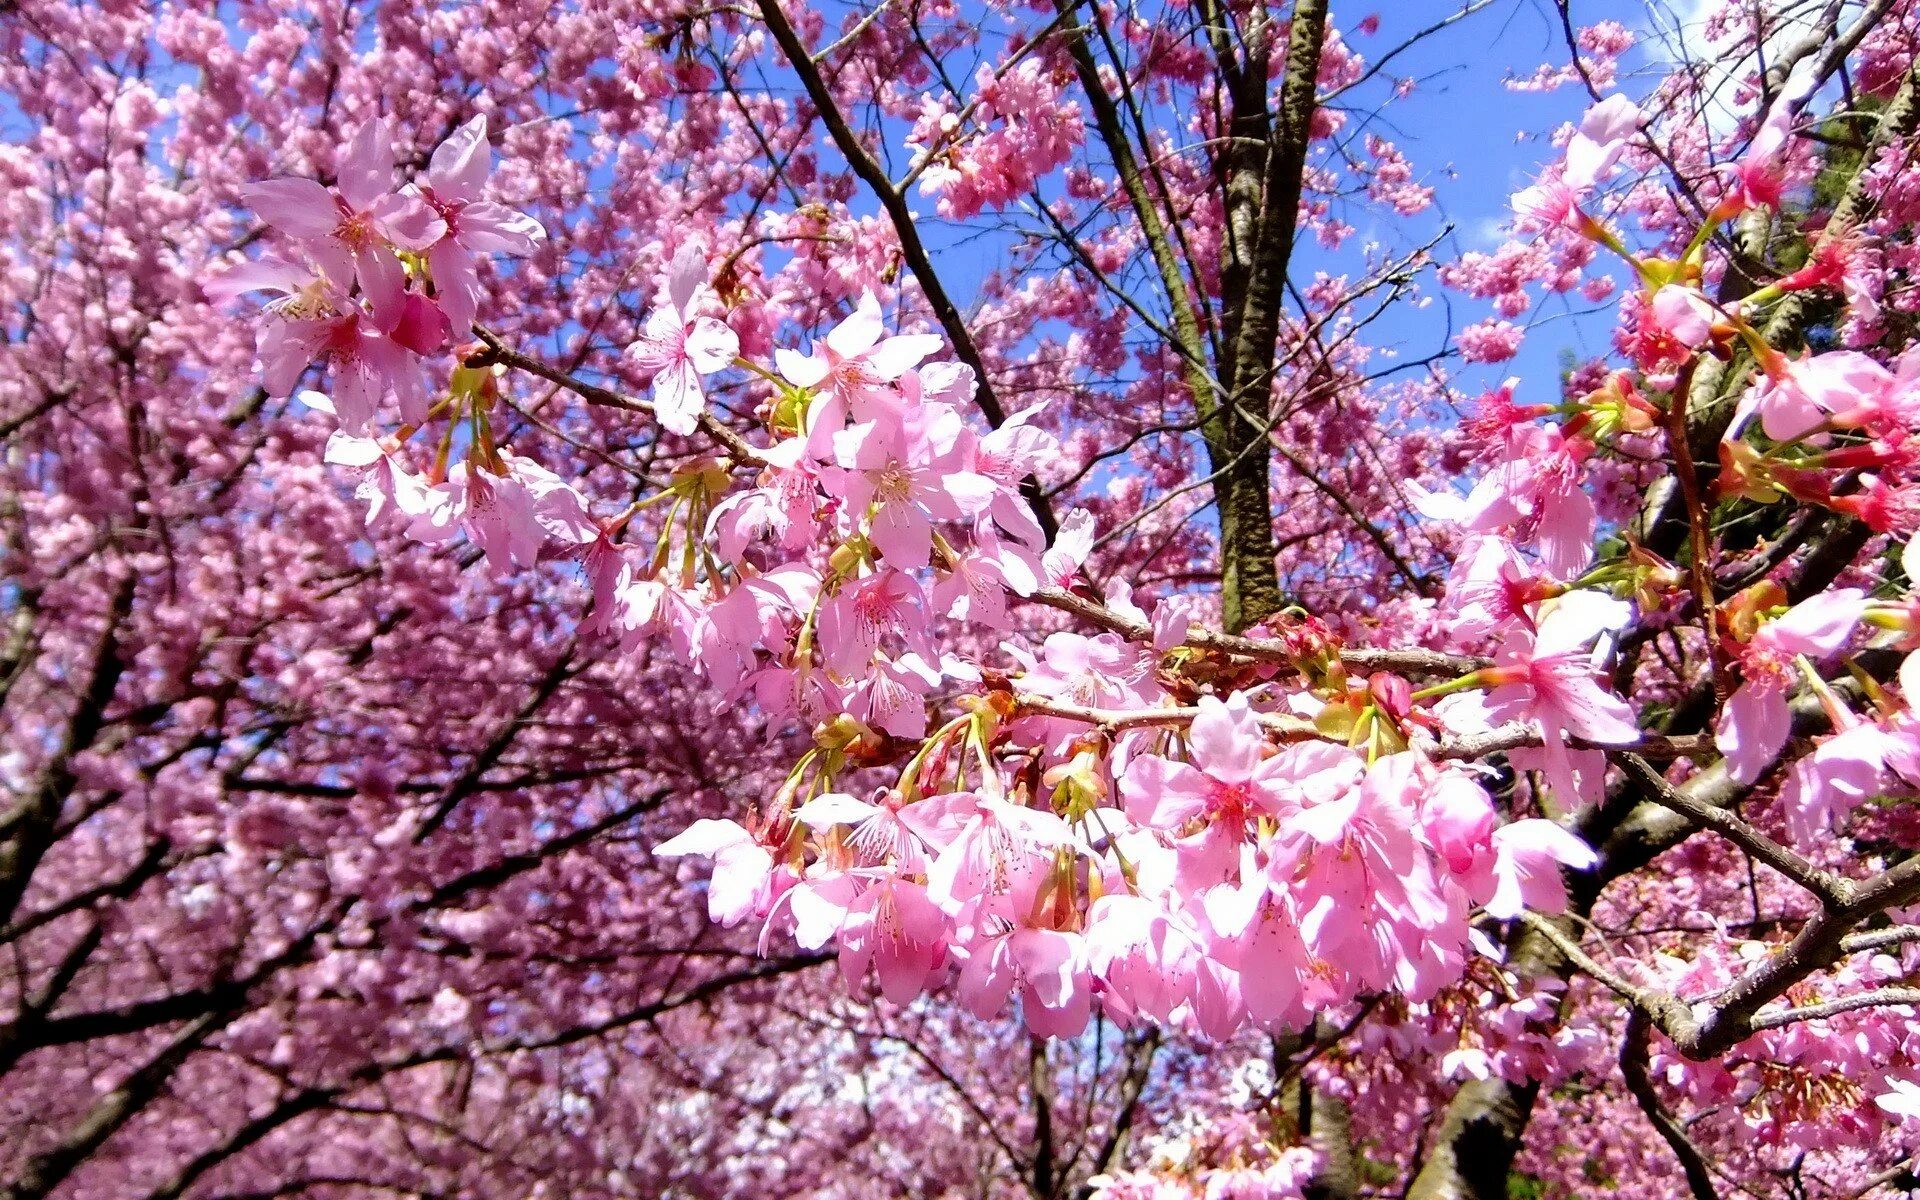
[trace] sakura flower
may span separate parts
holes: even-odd
[[[1054,813],[1012,802],[974,796],[972,812],[927,873],[931,894],[942,907],[955,913],[971,901],[984,904],[979,915],[1015,916],[1008,899],[1023,888],[1031,895],[1037,871],[1052,862],[1053,851],[1075,844],[1072,830]]]
[[[1714,323],[1719,319],[1719,313],[1697,289],[1675,284],[1661,286],[1654,294],[1649,305],[1651,316],[1666,336],[1690,351],[1708,344]]]
[[[1170,834],[1179,850],[1179,882],[1184,890],[1199,890],[1227,879],[1249,823],[1290,813],[1298,806],[1293,785],[1304,775],[1345,760],[1344,750],[1330,756],[1331,763],[1305,762],[1299,754],[1334,748],[1301,746],[1271,758],[1261,754],[1267,739],[1244,693],[1235,692],[1224,702],[1210,696],[1202,697],[1187,736],[1188,761],[1180,762],[1150,754],[1131,760],[1121,781],[1121,792],[1131,816],[1143,824]]]
[[[481,289],[475,258],[494,253],[528,255],[546,235],[541,223],[504,205],[483,198],[491,165],[486,116],[479,114],[461,126],[434,151],[417,193],[443,222],[446,231],[427,251],[436,297],[455,330],[466,330],[475,321]]]
[[[1044,545],[1044,535],[1033,512],[1018,490],[1023,480],[1039,474],[1043,467],[1056,459],[1060,451],[1058,439],[1033,423],[1045,407],[1043,402],[1018,411],[990,433],[976,438],[969,434],[965,461],[971,471],[997,484],[988,511],[1000,528],[1027,546],[1037,549]]]
[[[330,436],[324,452],[324,461],[357,471],[362,477],[355,491],[356,497],[368,503],[367,523],[372,524],[390,502],[402,516],[419,516],[430,505],[428,484],[413,473],[399,447],[383,441],[353,435],[343,430],[335,430]]]
[[[591,542],[599,533],[577,492],[559,478],[528,459],[502,451],[498,456],[503,472],[465,460],[452,467],[445,482],[432,488],[428,507],[410,526],[409,535],[424,541],[444,541],[460,529],[485,553],[489,566],[497,575],[534,565],[543,539],[551,535],[576,545]]]
[[[447,234],[446,222],[418,197],[393,193],[394,163],[387,123],[376,117],[360,126],[339,165],[337,188],[329,189],[309,179],[287,177],[250,184],[242,192],[258,216],[270,225],[300,240],[329,277],[342,283],[356,279],[379,320],[388,327],[398,319],[407,276],[394,248],[419,253]]]
[[[1087,970],[1084,939],[1077,934],[1041,927],[1006,925],[1002,931],[977,938],[968,949],[968,959],[959,976],[956,989],[963,1004],[976,1015],[988,1019],[1002,1010],[1016,986],[1021,990],[1023,1012],[1031,1030],[1040,1037],[1074,1037],[1083,1032],[1091,1014],[1092,989]]]
[[[403,414],[410,421],[425,417],[426,393],[413,353],[367,318],[360,305],[344,296],[327,276],[285,260],[270,258],[237,265],[204,284],[208,296],[223,300],[249,291],[266,291],[277,295],[263,307],[268,319],[258,335],[258,352],[266,391],[273,396],[290,396],[308,367],[318,359],[326,363],[333,377],[332,411],[350,434],[365,430],[383,396],[391,391],[401,402]]]
[[[1821,742],[1812,753],[1794,761],[1780,790],[1780,801],[1790,831],[1797,840],[1814,841],[1883,788],[1890,770],[1889,763],[1899,758],[1903,744],[1897,735],[1874,723],[1860,722]]]
[[[1477,533],[1501,533],[1517,544],[1533,543],[1548,574],[1564,580],[1579,575],[1590,562],[1598,517],[1594,501],[1584,487],[1585,461],[1594,448],[1584,438],[1569,437],[1557,426],[1526,425],[1511,431],[1504,461],[1485,476],[1465,499],[1411,488],[1419,511],[1432,518],[1451,522]]]
[[[931,985],[945,968],[945,941],[949,920],[921,884],[887,873],[861,893],[848,908],[846,918],[839,930],[840,967],[850,984],[863,978],[871,964],[883,995],[894,1004],[906,1004]]]
[[[1637,131],[1643,115],[1632,101],[1622,94],[1615,94],[1589,108],[1566,147],[1563,177],[1570,186],[1583,193],[1608,176],[1631,136]]]
[[[896,567],[912,569],[929,565],[934,523],[974,516],[985,510],[997,488],[987,477],[959,468],[948,459],[953,441],[925,428],[864,423],[842,432],[836,439],[836,456],[842,468],[831,475],[830,490],[843,497],[854,512],[870,511],[867,527],[872,544]]]
[[[1574,232],[1582,232],[1584,218],[1579,209],[1580,193],[1564,181],[1543,179],[1513,194],[1509,203],[1516,216],[1515,231],[1521,233],[1532,233],[1559,227]]]
[[[925,598],[915,578],[902,571],[888,569],[847,583],[821,601],[818,622],[818,640],[826,665],[843,675],[863,675],[888,633],[899,633],[919,649],[932,652],[927,636],[928,617]]]
[[[878,299],[867,290],[852,314],[829,332],[807,357],[783,348],[775,350],[775,363],[782,377],[799,388],[823,390],[827,395],[817,399],[807,413],[808,448],[817,457],[827,457],[833,435],[841,431],[851,412],[866,420],[865,408],[875,400],[877,395],[942,346],[937,335],[917,334],[886,336]]]
[[[803,547],[819,528],[815,521],[820,477],[818,468],[803,457],[804,447],[798,439],[785,439],[762,452],[768,464],[761,476],[761,487],[731,494],[716,505],[709,519],[708,530],[722,556],[731,561],[741,558],[747,546],[762,538],[770,538],[789,552]]]
[[[1863,430],[1893,446],[1904,442],[1920,419],[1920,354],[1904,353],[1890,368],[1859,352],[1835,351],[1788,360],[1745,394],[1736,410],[1728,437],[1738,436],[1753,415],[1759,415],[1764,433],[1778,442],[1811,436],[1826,426]]]
[[[1157,602],[1151,615],[1134,602],[1131,583],[1117,576],[1107,581],[1103,597],[1106,607],[1114,613],[1149,627],[1152,635],[1151,645],[1156,652],[1164,653],[1178,647],[1184,643],[1191,629],[1191,618],[1177,602]]]
[[[1715,217],[1734,216],[1756,207],[1777,207],[1780,203],[1784,181],[1778,162],[1790,135],[1795,111],[1817,81],[1817,73],[1805,68],[1790,73],[1788,81],[1776,97],[1734,169],[1727,195],[1716,208]]]
[[[1426,839],[1454,875],[1465,875],[1471,870],[1489,843],[1497,822],[1491,799],[1485,790],[1463,771],[1447,771],[1428,788],[1420,806],[1420,824]]]
[[[1535,818],[1513,822],[1494,831],[1492,838],[1494,859],[1491,870],[1494,888],[1485,902],[1486,911],[1495,918],[1508,919],[1518,915],[1523,907],[1554,915],[1564,911],[1567,898],[1561,867],[1585,870],[1596,864],[1597,856],[1588,845],[1553,821]]]
[[[1832,497],[1828,503],[1834,510],[1854,516],[1875,533],[1890,533],[1905,538],[1920,530],[1920,484],[1912,481],[1895,484],[1878,474],[1864,474],[1859,477],[1857,489],[1849,494]]]
[[[1213,958],[1236,974],[1235,1005],[1266,1028],[1302,1026],[1308,1012],[1303,992],[1311,958],[1302,934],[1290,889],[1280,887],[1255,865],[1250,847],[1241,847],[1240,883],[1221,883],[1206,891],[1203,910],[1212,935],[1208,945]],[[1203,993],[1204,971],[1196,983],[1196,1002]]]
[[[332,395],[343,429],[357,434],[372,420],[381,398],[390,392],[399,400],[402,416],[412,424],[424,419],[427,407],[425,390],[415,356],[380,330],[353,305],[327,318],[271,320],[261,330],[258,349],[269,394],[287,395],[308,366],[317,360],[324,361],[332,381]]]
[[[1002,555],[994,552],[998,547],[973,546],[948,563],[948,570],[936,582],[930,595],[934,608],[950,617],[972,621],[990,628],[1004,630],[1008,628],[1007,595],[1011,589]]]
[[[704,662],[703,648],[710,632],[707,598],[695,589],[676,586],[658,578],[631,576],[616,592],[618,624],[627,632],[627,645],[645,634],[664,634],[677,653],[689,661]]]
[[[879,657],[873,661],[865,676],[850,689],[844,703],[846,711],[876,728],[901,738],[919,738],[925,736],[927,725],[927,695],[941,682],[941,673],[918,654],[909,652],[895,658]]]
[[[1181,926],[1163,907],[1140,896],[1121,893],[1102,896],[1090,909],[1085,939],[1092,972],[1137,1012],[1163,1022],[1190,998],[1196,983],[1197,961],[1202,952],[1197,931]]]
[[[1532,632],[1517,631],[1496,650],[1496,666],[1484,675],[1494,686],[1487,698],[1488,714],[1495,720],[1527,720],[1541,730],[1548,778],[1561,797],[1579,794],[1568,753],[1567,736],[1607,745],[1630,745],[1640,737],[1631,707],[1599,685],[1589,644],[1604,631],[1618,628],[1627,617],[1626,605],[1598,593],[1578,590],[1561,597]]]
[[[629,559],[629,545],[618,541],[619,522],[609,522],[599,526],[595,537],[580,547],[577,554],[591,594],[591,608],[581,627],[585,634],[604,633],[613,626],[621,608],[619,595],[632,578],[632,565]]]
[[[708,888],[708,906],[711,919],[725,927],[736,926],[749,917],[770,911],[775,899],[775,859],[769,847],[748,830],[732,820],[701,819],[676,836],[653,849],[655,857],[703,856],[713,860],[713,872]]]
[[[797,667],[772,667],[753,673],[744,683],[743,690],[750,687],[757,703],[773,717],[795,717],[811,725],[822,723],[842,711],[844,690],[832,679],[827,671],[808,663]]]
[[[794,819],[820,834],[841,825],[851,827],[845,843],[865,866],[893,865],[906,872],[923,873],[933,850],[946,847],[957,834],[966,816],[966,801],[946,795],[909,802],[896,790],[888,790],[875,801],[863,801],[845,793],[823,793],[794,811]]]
[[[1559,585],[1521,557],[1508,540],[1494,535],[1475,538],[1469,551],[1457,558],[1446,595],[1456,614],[1449,628],[1462,639],[1475,639],[1496,634],[1526,619],[1530,607],[1558,592]]]
[[[786,620],[792,609],[783,589],[758,578],[742,580],[704,606],[703,634],[698,647],[698,659],[716,686],[731,691],[757,663],[756,648],[763,644],[772,647],[784,645]]]
[[[738,337],[718,318],[692,315],[692,305],[708,279],[705,257],[698,247],[688,243],[675,255],[669,277],[669,303],[656,309],[649,318],[642,337],[627,348],[641,368],[652,373],[652,391],[655,411],[664,429],[684,435],[693,433],[707,406],[700,378],[727,368],[738,355]]]
[[[1740,655],[1744,682],[1729,699],[1715,729],[1716,743],[1725,757],[1729,774],[1740,783],[1753,783],[1773,761],[1791,736],[1791,715],[1788,703],[1797,671],[1796,660],[1802,654],[1818,660],[1836,652],[1846,644],[1866,609],[1865,595],[1856,589],[1840,589],[1803,601],[1778,618],[1759,627]]]
[[[1041,586],[1064,590],[1071,589],[1092,550],[1096,529],[1093,515],[1085,510],[1076,510],[1062,521],[1051,546],[1042,554]]]
[[[1422,756],[1410,752],[1386,756],[1372,764],[1357,785],[1305,807],[1282,822],[1282,831],[1290,840],[1286,863],[1301,910],[1301,933],[1318,958],[1340,965],[1362,988],[1386,985],[1417,945],[1429,939],[1421,931],[1437,930],[1448,918],[1448,905],[1439,893],[1428,856],[1420,852],[1412,797],[1422,788]],[[1396,925],[1410,931],[1405,938],[1394,931]]]
[[[529,494],[533,507],[534,519],[546,536],[576,546],[589,544],[600,535],[600,527],[591,517],[586,499],[570,484],[534,460],[503,448],[497,455],[510,474]]]

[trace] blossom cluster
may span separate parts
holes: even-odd
[[[1148,645],[1060,631],[1033,648],[1009,641],[999,665],[942,652],[941,621],[1004,631],[1014,599],[1078,587],[1093,531],[1083,516],[1068,520],[1050,544],[1022,486],[1058,453],[1035,408],[979,432],[962,417],[976,384],[968,366],[935,358],[941,338],[889,331],[873,294],[807,351],[777,348],[769,366],[741,360],[696,248],[677,254],[660,304],[629,353],[652,380],[652,408],[666,431],[692,435],[707,419],[706,380],[740,370],[769,385],[764,445],[742,444],[681,469],[668,489],[604,520],[573,487],[490,437],[493,370],[460,365],[435,413],[469,428],[465,457],[418,473],[404,444],[431,414],[403,381],[418,376],[399,356],[428,351],[405,314],[441,295],[445,241],[471,229],[448,196],[482,207],[477,125],[435,153],[424,188],[392,193],[385,134],[376,122],[350,147],[351,196],[275,180],[252,193],[316,265],[300,297],[325,296],[324,317],[270,305],[261,356],[282,391],[320,346],[342,419],[328,458],[359,470],[371,520],[390,507],[426,540],[463,530],[499,571],[532,565],[548,542],[582,560],[600,625],[671,644],[719,689],[813,730],[814,748],[749,820],[703,820],[655,852],[711,856],[710,913],[721,923],[760,922],[763,940],[784,928],[809,950],[836,943],[850,980],[873,972],[883,995],[901,1004],[953,975],[962,1002],[988,1015],[1017,993],[1035,1031],[1072,1036],[1097,1008],[1120,1020],[1184,1021],[1219,1039],[1247,1023],[1296,1029],[1325,1007],[1385,989],[1424,1000],[1462,971],[1475,912],[1511,919],[1526,903],[1556,911],[1565,898],[1559,868],[1590,865],[1592,852],[1550,820],[1502,820],[1473,772],[1440,758],[1407,681],[1383,674],[1348,685],[1367,698],[1351,735],[1322,736],[1311,723],[1336,711],[1311,691],[1274,682],[1190,696],[1162,660],[1182,650],[1185,629],[1168,608]],[[1589,629],[1520,652],[1494,699],[1507,712],[1591,737],[1632,731],[1575,659]],[[671,501],[651,552],[621,537],[640,505]],[[363,434],[383,388],[399,398],[402,426],[392,438]],[[301,321],[330,321],[325,343],[291,331]],[[332,228],[305,212],[325,200],[340,216]],[[340,351],[337,329],[383,350]],[[1568,623],[1584,595],[1547,603]],[[1131,711],[1116,732],[1102,710]],[[359,287],[344,298],[333,272]]]
[[[629,350],[661,430],[715,443],[656,493],[604,517],[569,483],[493,438],[506,358],[492,342],[465,349],[444,398],[428,404],[416,364],[474,316],[475,253],[525,253],[539,228],[485,199],[484,125],[468,125],[435,153],[422,181],[396,193],[384,126],[372,122],[350,146],[338,187],[276,179],[249,193],[262,216],[293,239],[289,261],[234,270],[219,287],[272,287],[260,353],[271,391],[286,394],[314,360],[326,364],[339,426],[327,456],[360,472],[371,521],[391,507],[423,541],[464,533],[502,573],[557,551],[582,563],[598,628],[669,644],[725,696],[811,734],[783,784],[738,818],[701,819],[654,854],[710,858],[708,909],[714,921],[837,951],[846,976],[903,1005],[951,980],[961,1004],[986,1017],[1014,998],[1036,1034],[1074,1037],[1093,1016],[1172,1023],[1221,1040],[1246,1027],[1299,1030],[1336,1006],[1381,993],[1428,1005],[1496,949],[1489,924],[1565,909],[1568,877],[1598,860],[1559,817],[1602,800],[1611,750],[1645,747],[1640,713],[1610,687],[1605,671],[1621,641],[1647,622],[1701,621],[1726,695],[1713,738],[1731,778],[1755,782],[1785,749],[1803,683],[1826,709],[1832,733],[1793,767],[1779,794],[1795,831],[1813,837],[1876,792],[1920,781],[1915,723],[1898,703],[1856,716],[1820,672],[1875,628],[1914,646],[1920,606],[1835,586],[1796,602],[1766,578],[1715,602],[1700,542],[1688,570],[1635,543],[1603,556],[1591,466],[1663,436],[1683,454],[1689,379],[1697,356],[1745,346],[1764,368],[1721,438],[1719,496],[1817,505],[1903,537],[1915,532],[1917,368],[1843,351],[1786,358],[1746,318],[1782,293],[1844,286],[1845,245],[1818,247],[1807,269],[1731,303],[1703,291],[1700,262],[1712,228],[1778,200],[1784,106],[1767,118],[1693,243],[1675,260],[1636,254],[1587,209],[1627,152],[1643,118],[1618,95],[1594,107],[1568,140],[1564,163],[1514,198],[1520,225],[1623,257],[1641,283],[1626,370],[1562,404],[1517,405],[1515,382],[1488,396],[1468,427],[1489,446],[1488,469],[1466,497],[1420,491],[1419,510],[1465,540],[1437,612],[1449,655],[1351,668],[1340,640],[1311,616],[1276,617],[1269,642],[1220,641],[1164,602],[1145,612],[1121,583],[1097,590],[1083,571],[1097,531],[1078,513],[1049,535],[1043,481],[1060,448],[1039,405],[983,431],[968,422],[978,380],[932,333],[894,332],[870,290],[824,338],[750,361],[701,248],[684,244],[668,266],[660,303]],[[1090,616],[1101,633],[1058,632],[977,649],[1027,599]],[[756,437],[741,437],[710,411],[708,390],[723,374],[762,396]],[[407,442],[438,419],[446,426],[431,467],[416,469]],[[1494,754],[1535,784],[1496,803]],[[367,433],[388,393],[402,422],[391,436]]]

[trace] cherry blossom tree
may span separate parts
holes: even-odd
[[[1712,4],[1688,14],[1546,6],[1552,58],[1507,90],[1563,100],[1493,241],[1469,247],[1442,218],[1454,182],[1393,133],[1401,114],[1447,100],[1408,65],[1502,20],[1497,0],[1380,16],[1322,4],[798,5],[16,6],[3,16],[5,558],[0,835],[0,1194],[13,1198],[317,1195],[1864,1196],[1910,1185],[1920,1149],[1920,865],[1916,865],[1920,384],[1912,333],[1919,10],[1892,0]],[[1542,378],[1528,349],[1575,325],[1602,347]]]

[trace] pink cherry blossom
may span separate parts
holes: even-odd
[[[423,514],[430,505],[430,492],[427,483],[414,473],[398,447],[373,439],[356,436],[344,430],[334,430],[326,445],[324,461],[362,472],[362,480],[356,489],[356,496],[368,503],[367,522],[371,525],[390,504],[402,517],[414,517]]]
[[[244,196],[263,221],[300,241],[329,277],[343,286],[356,281],[384,327],[399,319],[406,282],[405,270],[394,250],[422,252],[446,235],[445,221],[417,197],[394,193],[394,159],[387,122],[377,117],[362,124],[344,151],[334,190],[296,176],[249,184]]]
[[[1557,426],[1525,425],[1512,430],[1500,464],[1483,478],[1464,500],[1445,494],[1429,493],[1416,497],[1421,511],[1434,519],[1452,522],[1476,533],[1499,533],[1515,543],[1534,545],[1548,574],[1561,579],[1577,577],[1590,562],[1598,512],[1590,495],[1583,489],[1584,465],[1593,448],[1584,439],[1568,436]]]
[[[1865,609],[1865,597],[1859,590],[1843,589],[1806,600],[1761,627],[1743,650],[1741,661],[1745,682],[1733,693],[1715,730],[1715,739],[1735,780],[1752,783],[1775,760],[1791,733],[1791,718],[1787,701],[1795,687],[1798,657],[1824,658],[1840,649],[1850,638]]]
[[[942,345],[938,336],[924,334],[886,335],[877,297],[868,289],[852,313],[816,344],[806,357],[785,348],[776,350],[775,359],[780,375],[797,387],[824,391],[807,411],[808,446],[817,457],[830,457],[834,437],[849,419],[872,419],[874,405],[882,403],[891,386]]]
[[[713,873],[708,888],[708,906],[711,919],[730,928],[753,916],[766,914],[775,899],[775,860],[766,845],[735,821],[704,819],[694,822],[685,831],[653,848],[655,857],[702,856],[713,860]]]
[[[1497,720],[1523,720],[1535,723],[1542,733],[1549,781],[1564,798],[1578,795],[1566,744],[1569,736],[1607,745],[1628,745],[1640,738],[1632,708],[1599,684],[1591,642],[1602,633],[1619,626],[1626,616],[1623,605],[1594,592],[1575,591],[1561,597],[1531,632],[1517,632],[1500,646],[1491,678],[1495,685],[1487,698],[1489,713]]]
[[[479,114],[461,126],[434,150],[417,193],[445,225],[445,232],[427,251],[437,299],[455,329],[463,331],[474,322],[482,292],[476,265],[480,258],[492,254],[528,255],[546,235],[543,227],[530,217],[484,197],[491,168],[486,116]]]
[[[1496,885],[1485,903],[1488,914],[1504,919],[1516,916],[1524,906],[1553,915],[1565,911],[1567,897],[1561,867],[1582,870],[1594,866],[1598,859],[1591,847],[1553,821],[1526,818],[1501,827],[1493,832],[1494,861],[1490,870]]]
[[[655,412],[664,428],[676,433],[691,435],[707,408],[701,378],[731,366],[739,351],[738,337],[722,321],[710,316],[694,315],[693,306],[708,282],[706,258],[698,247],[688,243],[675,256],[669,278],[667,305],[657,307],[649,318],[643,336],[628,347],[628,353],[644,371],[651,373]]]
[[[840,961],[843,973],[851,983],[863,978],[871,964],[882,994],[894,1004],[907,1004],[928,987],[944,968],[944,941],[947,917],[929,896],[925,886],[888,874],[871,883],[848,907],[846,921],[839,931]]]
[[[1611,173],[1627,142],[1638,130],[1644,118],[1639,108],[1623,94],[1616,93],[1588,109],[1565,149],[1564,177],[1569,185],[1584,192],[1606,178]]]

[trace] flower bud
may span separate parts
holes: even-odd
[[[1412,711],[1411,687],[1407,680],[1397,675],[1378,673],[1368,679],[1369,692],[1380,711],[1397,723],[1405,720]]]

